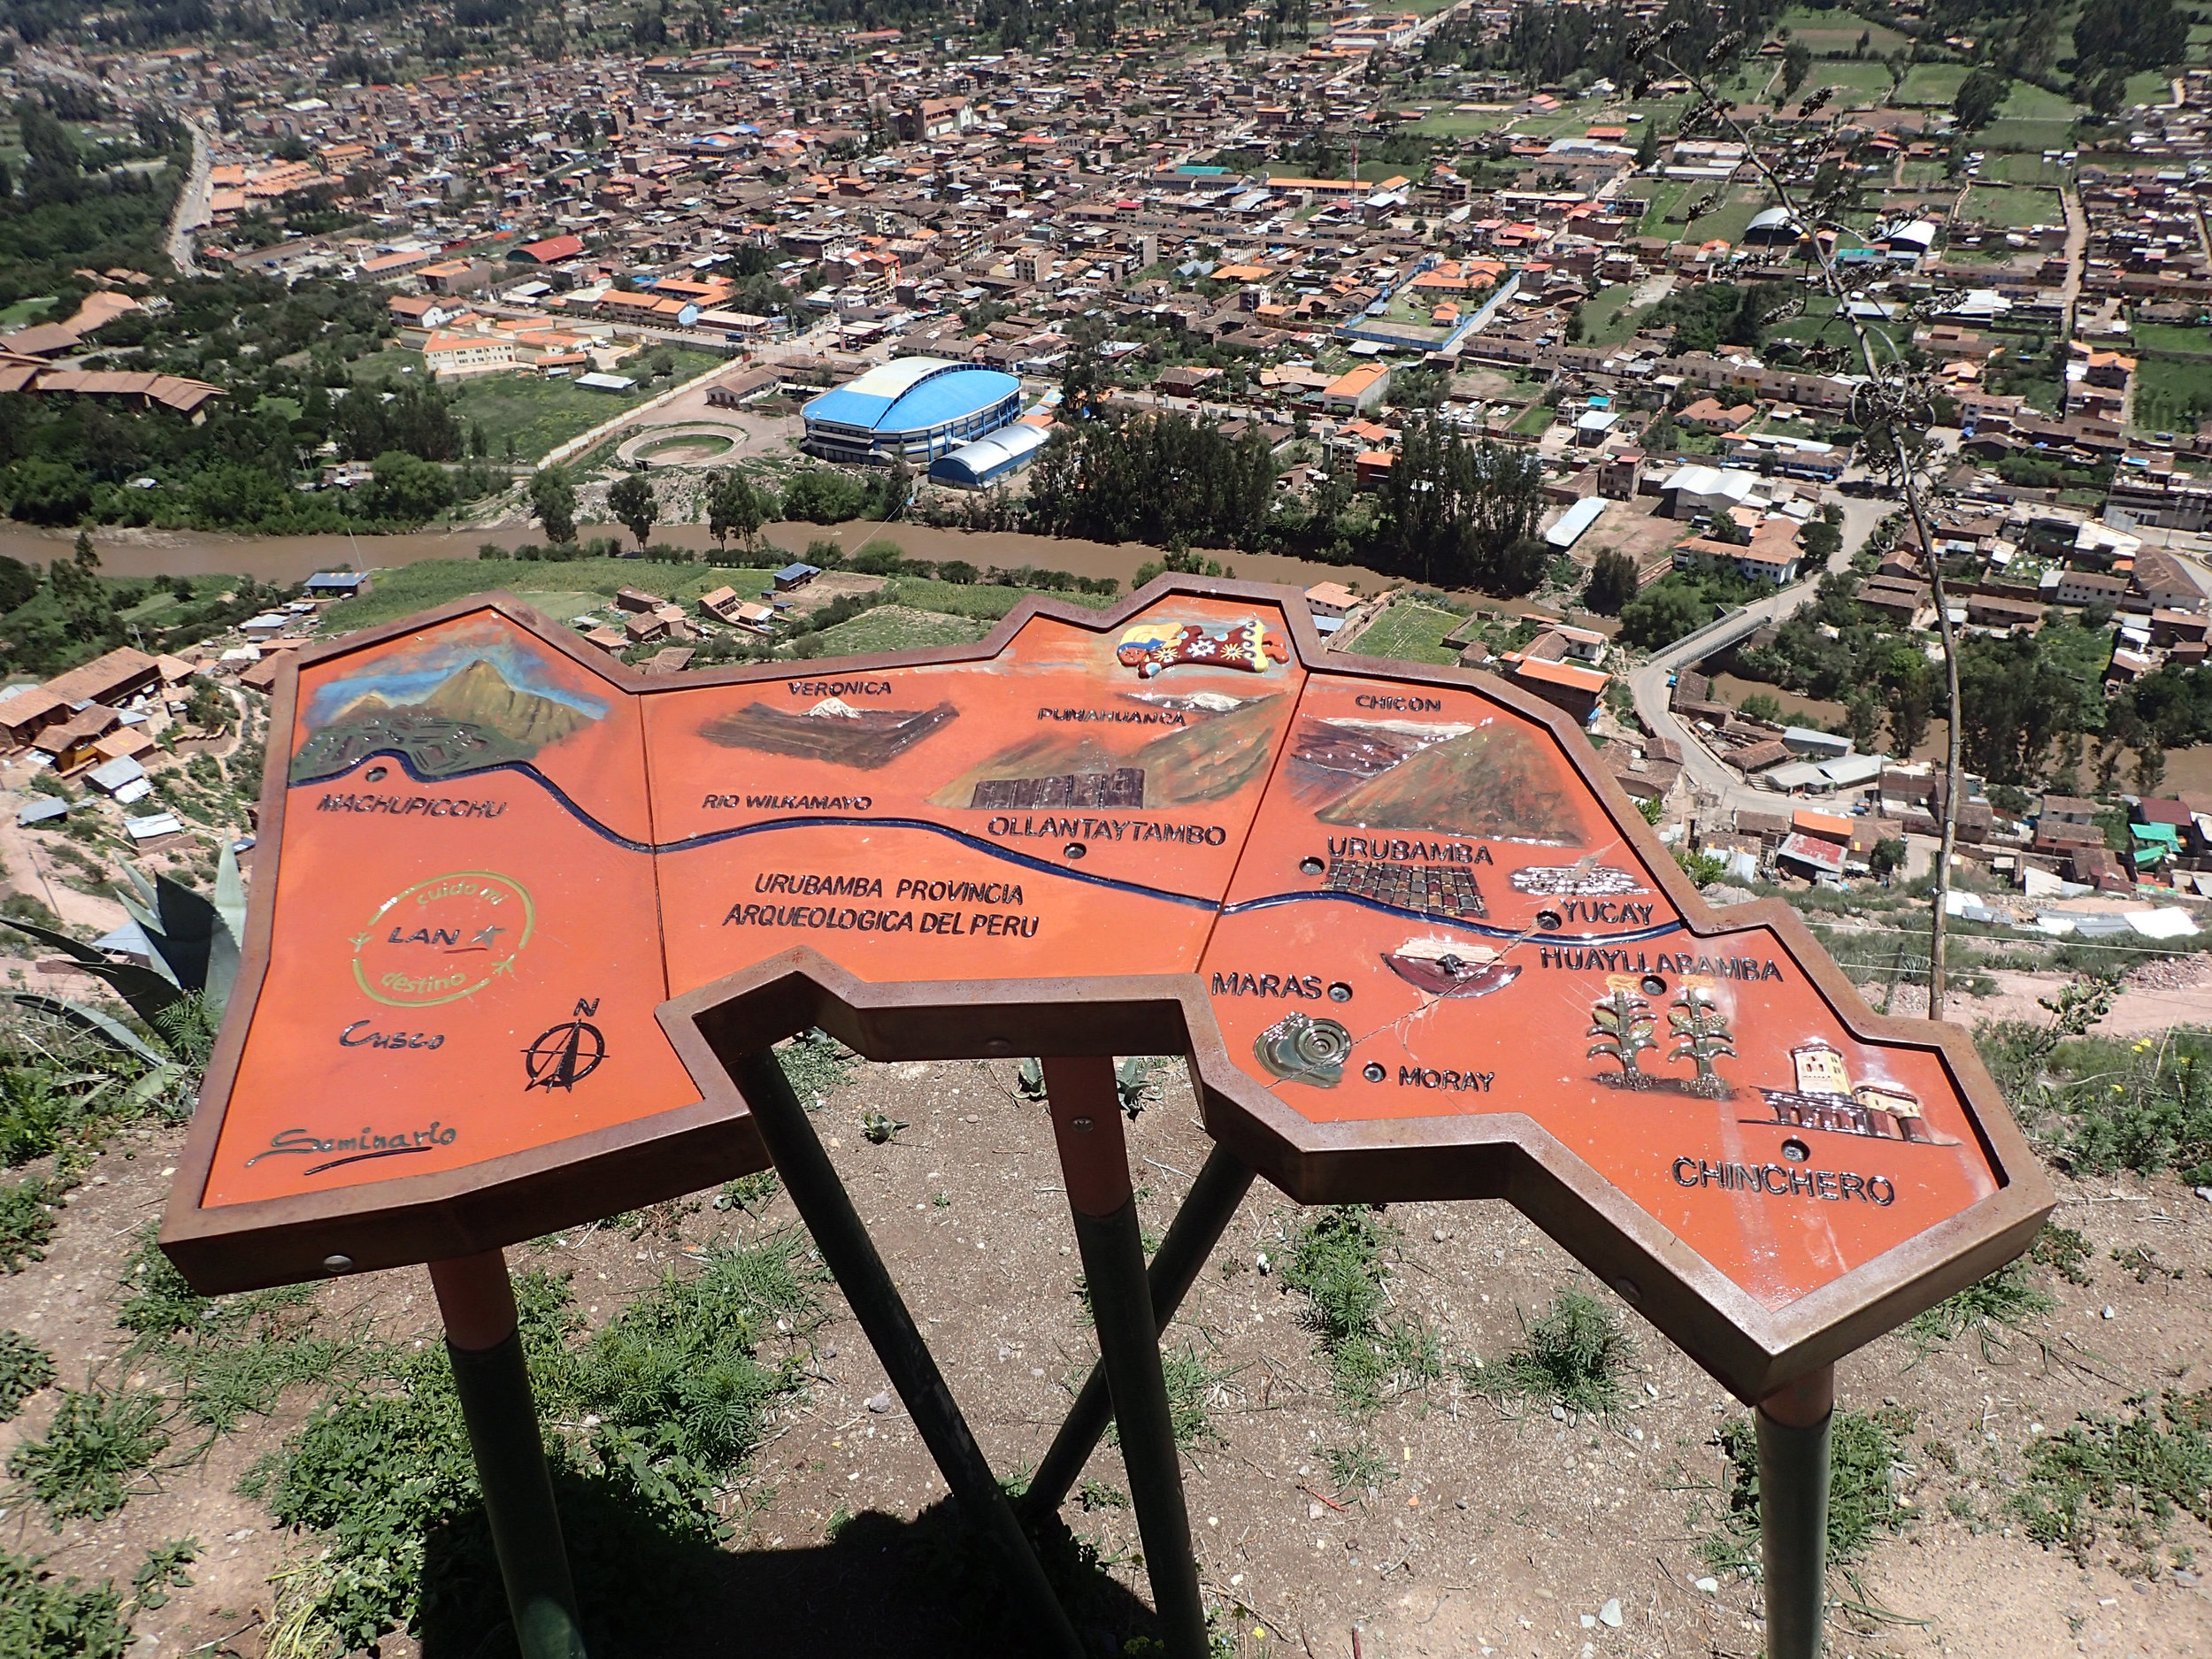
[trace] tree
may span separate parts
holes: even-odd
[[[1106,391],[1105,366],[1100,349],[1103,338],[1103,326],[1093,319],[1077,319],[1067,327],[1068,346],[1062,370],[1062,410],[1068,419],[1080,420],[1089,419],[1104,401]]]
[[[641,550],[659,516],[658,502],[650,481],[641,474],[633,473],[617,481],[609,490],[608,504],[611,513],[632,533]]]
[[[531,514],[541,526],[555,545],[567,545],[575,540],[574,514],[577,503],[576,491],[567,474],[557,466],[541,469],[534,477],[530,489]]]
[[[29,602],[37,592],[40,585],[37,573],[31,566],[12,557],[0,555],[0,616]]]
[[[1583,595],[1586,607],[1597,614],[1617,616],[1637,592],[1637,572],[1635,563],[1625,552],[1609,547],[1599,552]]]
[[[2000,72],[1985,65],[1975,68],[1963,79],[1955,100],[1954,113],[1962,130],[1975,131],[1987,125],[2010,92],[2010,80]]]
[[[1801,42],[1793,40],[1785,50],[1781,72],[1781,89],[1784,99],[1793,96],[1807,78],[1813,62],[1811,50]]]
[[[715,474],[707,496],[708,526],[719,548],[726,550],[732,533],[737,536],[741,545],[749,543],[764,520],[759,497],[744,474],[733,468],[721,470]]]
[[[2082,74],[2115,67],[2139,71],[2160,69],[2182,63],[2186,55],[2189,19],[2168,0],[2087,0],[2074,27],[2073,37],[2079,70]]]
[[[1908,856],[1907,843],[1900,838],[1886,838],[1877,841],[1869,853],[1870,871],[1875,878],[1886,880],[1897,870],[1902,867]]]
[[[1635,157],[1635,164],[1640,172],[1651,172],[1659,158],[1660,137],[1655,121],[1647,118],[1641,126]]]
[[[1872,687],[1861,687],[1846,703],[1846,715],[1849,733],[1855,748],[1863,753],[1870,751],[1878,736],[1884,710],[1878,693]]]
[[[388,450],[378,456],[373,464],[374,477],[359,495],[365,514],[371,518],[410,525],[423,523],[452,505],[456,498],[452,480],[442,466],[399,450]]]
[[[1622,642],[1647,649],[1656,649],[1696,631],[1713,617],[1713,606],[1694,586],[1679,583],[1671,577],[1663,580],[1624,605],[1620,612],[1621,626],[1618,637]]]

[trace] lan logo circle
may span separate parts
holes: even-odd
[[[534,905],[526,890],[512,879],[490,872],[465,870],[416,883],[381,904],[365,926],[351,939],[353,973],[360,991],[379,1002],[398,1007],[425,1007],[456,1002],[482,989],[501,975],[511,974],[534,927]]]

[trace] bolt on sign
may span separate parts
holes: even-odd
[[[1300,1202],[1507,1197],[1747,1401],[1831,1361],[2016,1255],[2048,1213],[2047,1188],[1962,1033],[1874,1016],[1783,903],[1709,911],[1566,717],[1481,674],[1325,653],[1293,590],[1167,577],[1109,613],[1032,599],[976,646],[646,680],[507,597],[480,598],[308,652],[280,684],[246,965],[218,1048],[163,1242],[200,1288],[224,1290],[482,1251],[764,1167],[767,1155],[725,1062],[818,1024],[874,1059],[1182,1052],[1214,1137]]]

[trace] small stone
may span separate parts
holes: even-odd
[[[2116,1310],[2113,1306],[2107,1304],[2101,1310],[2101,1318],[2109,1321],[2116,1317]]]
[[[1555,1403],[1551,1410],[1551,1415],[1555,1420],[1563,1422],[1566,1418],[1566,1413],[1563,1405]]]
[[[864,1403],[866,1410],[875,1414],[887,1414],[892,1409],[891,1396],[887,1391],[881,1391],[868,1398]]]
[[[1609,1628],[1622,1628],[1623,1617],[1619,1599],[1616,1597],[1609,1599],[1601,1609],[1598,1617],[1600,1622]]]
[[[2177,1570],[2173,1575],[2176,1585],[2185,1587],[2194,1587],[2200,1581],[2199,1575],[2189,1570]]]
[[[1650,1398],[1656,1399],[1660,1397],[1660,1391],[1656,1385],[1647,1382],[1645,1386],[1646,1392]]]
[[[1594,1616],[1586,1613],[1580,1615],[1580,1626],[1586,1630],[1594,1628],[1597,1622]]]
[[[1440,1243],[1447,1241],[1450,1236],[1445,1229],[1439,1227],[1432,1230],[1432,1241]]]
[[[2208,1202],[2212,1202],[2212,1187],[2200,1187],[2193,1188],[2196,1196]]]
[[[1718,1580],[1715,1578],[1709,1576],[1698,1578],[1694,1581],[1694,1587],[1701,1592],[1710,1594],[1717,1594],[1720,1587]]]

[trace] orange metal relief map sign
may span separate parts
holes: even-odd
[[[501,1241],[705,1184],[764,1161],[734,1091],[687,1071],[655,1018],[669,1000],[810,950],[853,979],[961,1008],[976,987],[1187,976],[1209,1125],[1300,1197],[1493,1196],[1540,1166],[1524,1208],[1598,1216],[1624,1245],[1580,1252],[1601,1271],[1681,1279],[1737,1325],[1778,1318],[1878,1260],[1888,1294],[2009,1255],[2039,1214],[2041,1187],[1978,1064],[1955,1032],[1874,1018],[1779,904],[1711,916],[1565,718],[1475,675],[1324,654],[1286,590],[1169,579],[1109,616],[1033,603],[978,648],[658,680],[637,678],[512,603],[483,601],[309,653],[280,708],[249,952],[165,1238],[190,1271],[227,1285],[292,1277],[331,1250],[371,1265]],[[1043,1013],[1024,1029],[1029,1051],[1054,1051]]]

